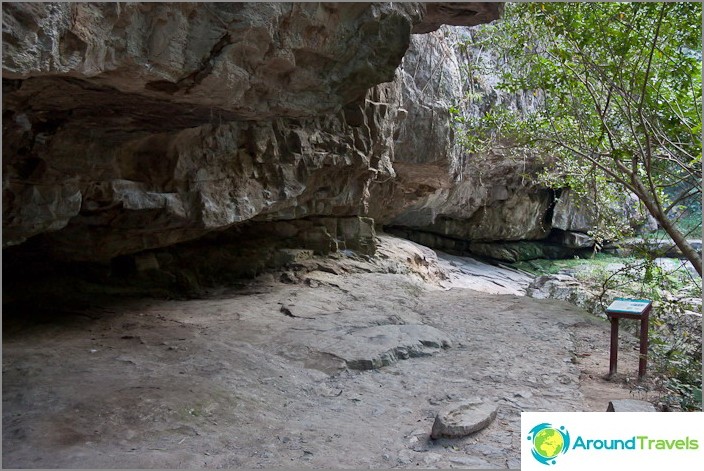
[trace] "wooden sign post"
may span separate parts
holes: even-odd
[[[617,371],[618,342],[619,318],[640,319],[641,323],[640,330],[640,352],[638,376],[639,381],[646,374],[648,342],[649,315],[652,308],[652,301],[635,299],[618,298],[606,308],[606,314],[611,323],[611,337],[610,352],[609,377],[613,376]]]

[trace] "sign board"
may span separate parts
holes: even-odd
[[[647,300],[620,298],[616,298],[606,309],[607,313],[617,313],[638,314],[642,314],[651,303],[651,301]]]

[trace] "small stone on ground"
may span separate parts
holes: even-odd
[[[473,399],[464,401],[458,404],[454,404],[443,410],[438,414],[433,425],[431,434],[431,438],[435,439],[443,437],[452,438],[457,438],[465,436],[483,429],[489,425],[496,417],[497,407],[495,403],[486,402],[479,399]]]

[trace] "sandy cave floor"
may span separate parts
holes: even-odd
[[[307,260],[281,279],[277,273],[211,292],[206,298],[185,301],[125,298],[109,301],[86,300],[86,308],[64,312],[48,310],[4,313],[3,326],[3,468],[198,468],[279,467],[316,468],[520,468],[520,411],[605,411],[610,399],[643,398],[628,385],[637,370],[636,340],[623,333],[617,380],[607,381],[609,324],[564,302],[533,299],[520,295],[530,279],[524,275],[459,257],[436,256],[435,252],[400,239],[381,235],[378,255],[369,261],[355,256]],[[498,418],[485,429],[466,438],[429,440],[435,414],[445,406],[473,396],[498,403]]]

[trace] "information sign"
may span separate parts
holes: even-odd
[[[642,314],[649,305],[650,305],[651,301],[647,300],[621,298],[617,298],[606,308],[607,312],[614,313]]]
[[[606,314],[611,323],[611,335],[610,356],[609,377],[615,375],[617,371],[618,341],[619,319],[622,318],[640,320],[640,341],[639,380],[645,375],[647,364],[648,342],[649,315],[652,308],[652,301],[648,300],[621,298],[617,298],[606,308]]]

